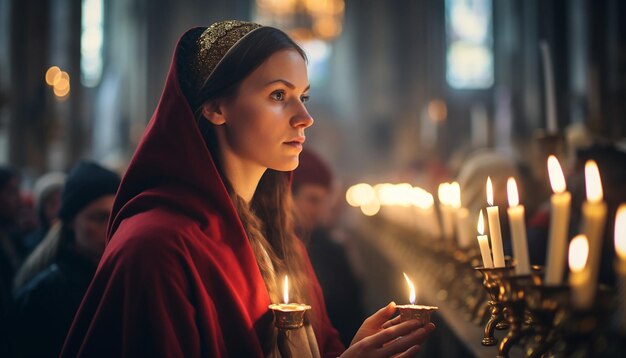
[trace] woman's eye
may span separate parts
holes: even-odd
[[[309,101],[309,95],[303,95],[302,97],[301,95],[301,99],[300,97],[302,103],[305,103]]]
[[[282,91],[276,91],[271,94],[272,99],[279,101],[283,101],[285,98],[285,93]]]

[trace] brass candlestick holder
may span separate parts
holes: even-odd
[[[304,304],[290,303],[288,304],[272,304],[268,306],[274,314],[275,320],[275,326],[280,330],[290,330],[297,329],[303,326],[304,316],[307,310],[311,309],[311,306]]]
[[[531,274],[523,275],[502,275],[499,279],[499,299],[507,311],[506,319],[509,324],[509,329],[507,335],[500,343],[498,353],[498,358],[504,358],[509,356],[509,352],[512,346],[518,343],[523,335],[522,332],[522,326],[525,321],[525,296],[527,287],[541,283],[540,268],[535,268]]]
[[[485,326],[483,338],[481,343],[486,346],[492,346],[497,344],[497,340],[494,336],[494,331],[497,325],[504,322],[503,306],[499,296],[500,286],[500,279],[505,276],[511,275],[514,270],[514,266],[505,266],[507,267],[493,268],[488,268],[480,267],[474,268],[482,273],[484,279],[483,284],[489,298],[488,303],[491,311],[491,315]]]
[[[557,316],[561,314],[569,299],[570,292],[569,287],[565,285],[553,286],[547,286],[539,284],[532,284],[526,287],[527,292],[525,296],[526,306],[533,318],[533,323],[528,332],[529,338],[525,349],[527,357],[537,358],[541,357],[549,351],[554,345],[559,338],[554,327],[558,326]]]

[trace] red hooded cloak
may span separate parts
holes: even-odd
[[[241,222],[196,124],[190,107],[180,88],[175,52],[160,102],[133,157],[119,189],[112,212],[107,245],[94,278],[76,315],[62,352],[61,357],[89,356],[116,357],[128,356],[179,357],[263,356],[261,337],[271,317],[268,307],[270,299],[254,255]],[[320,287],[304,250],[303,254],[310,277],[312,315],[316,315],[312,322],[321,356],[338,356],[343,350],[338,334],[329,321]]]

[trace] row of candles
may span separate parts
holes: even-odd
[[[544,281],[545,285],[562,285],[565,266],[565,258],[569,253],[569,282],[572,292],[572,302],[575,308],[586,309],[591,307],[596,293],[607,210],[607,206],[603,199],[601,180],[597,164],[591,160],[585,164],[586,199],[582,207],[583,220],[582,233],[574,238],[567,249],[567,239],[571,202],[571,195],[567,190],[562,170],[556,157],[550,155],[548,162],[550,180],[554,193],[551,198],[551,217],[548,250]],[[511,229],[513,256],[516,262],[515,272],[518,276],[530,274],[527,239],[524,220],[524,206],[519,204],[519,198],[514,178],[509,178],[507,184],[509,204],[507,212]],[[486,236],[482,234],[484,225],[481,211],[477,228],[479,232],[478,240],[485,267],[505,267],[498,211],[498,207],[493,205],[493,195],[489,178],[486,185],[488,205],[487,209],[491,240],[491,251]],[[617,258],[616,270],[623,275],[626,265],[626,205],[622,205],[618,210],[615,225],[614,239]]]
[[[568,234],[572,195],[567,191],[565,179],[559,162],[555,156],[550,156],[547,162],[550,181],[552,187],[550,225],[544,282],[548,286],[562,285],[568,252],[570,269],[569,282],[572,290],[573,304],[579,308],[588,308],[592,304],[597,287],[607,207],[604,201],[601,180],[597,164],[591,160],[585,164],[586,201],[582,205],[583,222],[581,235],[572,240],[568,249]],[[376,215],[382,207],[389,220],[411,222],[433,237],[453,238],[455,233],[461,248],[468,248],[472,243],[469,221],[469,211],[461,205],[460,187],[457,182],[441,184],[438,189],[439,206],[442,225],[441,229],[432,223],[438,222],[433,196],[424,189],[406,184],[378,184],[373,187],[363,183],[350,187],[346,193],[346,199],[351,206],[360,206],[365,215]],[[486,210],[489,227],[489,236],[484,231],[483,210],[479,213],[477,227],[479,234],[477,238],[485,267],[505,267],[498,206],[494,205],[493,187],[491,179],[487,177],[486,188],[487,205]],[[510,177],[507,182],[508,206],[507,211],[510,227],[516,275],[530,274],[531,268],[529,260],[525,221],[525,207],[521,205],[515,179]],[[614,238],[617,256],[616,269],[623,283],[626,276],[626,205],[622,205],[617,214]]]

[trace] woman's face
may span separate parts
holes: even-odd
[[[98,263],[104,250],[108,220],[114,203],[115,195],[108,195],[96,199],[79,212],[74,219],[71,226],[75,233],[76,247],[77,251],[84,257],[96,263]]]
[[[297,51],[291,49],[278,51],[272,55],[247,77],[242,82],[234,98],[223,101],[219,107],[225,122],[223,126],[228,150],[246,164],[282,171],[291,171],[298,166],[298,157],[305,139],[305,129],[312,125],[313,121],[304,104],[308,97],[309,86],[305,61]]]

